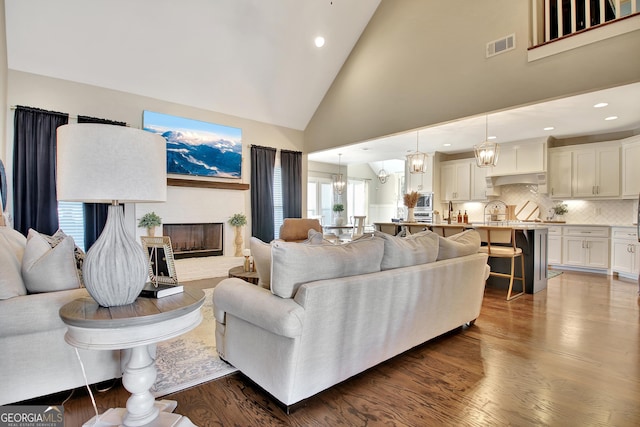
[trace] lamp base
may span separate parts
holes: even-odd
[[[142,248],[127,231],[125,227],[123,206],[115,204],[108,207],[108,217],[103,231],[99,237],[87,253],[83,266],[83,278],[88,292],[99,305],[106,307],[126,305],[134,302],[141,292],[148,277],[147,259]]]

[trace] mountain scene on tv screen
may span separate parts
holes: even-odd
[[[167,140],[167,173],[210,177],[241,178],[241,144],[222,139],[203,141],[202,136],[193,134],[190,138],[189,134],[177,131],[166,131],[160,134]]]

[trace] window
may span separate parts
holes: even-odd
[[[368,181],[359,179],[349,179],[347,185],[347,219],[349,219],[355,215],[364,215],[368,217]]]
[[[321,224],[327,225],[332,223],[332,208],[334,199],[331,180],[327,178],[313,177],[309,177],[308,181],[307,200],[307,218],[319,217]]]
[[[84,238],[84,211],[82,202],[68,202],[58,201],[59,228],[66,234],[73,237],[76,245],[84,251],[86,252]]]

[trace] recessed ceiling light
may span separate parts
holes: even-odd
[[[602,103],[598,103],[593,106],[595,108],[602,108],[608,106],[608,103],[604,102],[600,102]]]
[[[493,140],[497,138],[496,136],[489,136],[488,135],[487,140]]]
[[[325,41],[324,37],[320,36],[319,36],[314,39],[314,44],[315,42],[316,47],[320,48],[320,47],[324,46],[325,42]]]
[[[618,116],[608,116],[610,117],[606,117],[605,120],[606,121],[610,121],[618,119]]]
[[[362,147],[361,150],[363,151],[367,151],[370,149],[367,147]]]
[[[542,130],[549,131],[556,129],[552,126],[548,126],[550,127],[546,127]]]
[[[443,146],[447,147],[451,146],[451,143],[444,143]]]

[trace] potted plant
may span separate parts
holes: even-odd
[[[562,220],[563,216],[567,213],[568,213],[568,205],[562,202],[558,202],[552,209],[553,211],[555,216],[558,220]]]
[[[343,225],[343,219],[341,214],[344,210],[344,205],[341,203],[337,203],[333,205],[332,209],[335,214],[334,221],[334,225],[339,226]]]
[[[235,237],[234,241],[235,247],[235,252],[234,256],[238,257],[242,256],[243,242],[241,231],[241,227],[245,226],[247,223],[247,219],[245,215],[240,213],[236,213],[227,221],[235,230]]]
[[[152,238],[155,234],[155,227],[162,225],[162,219],[155,212],[151,212],[147,213],[140,218],[138,225],[138,227],[147,229],[147,235]]]

